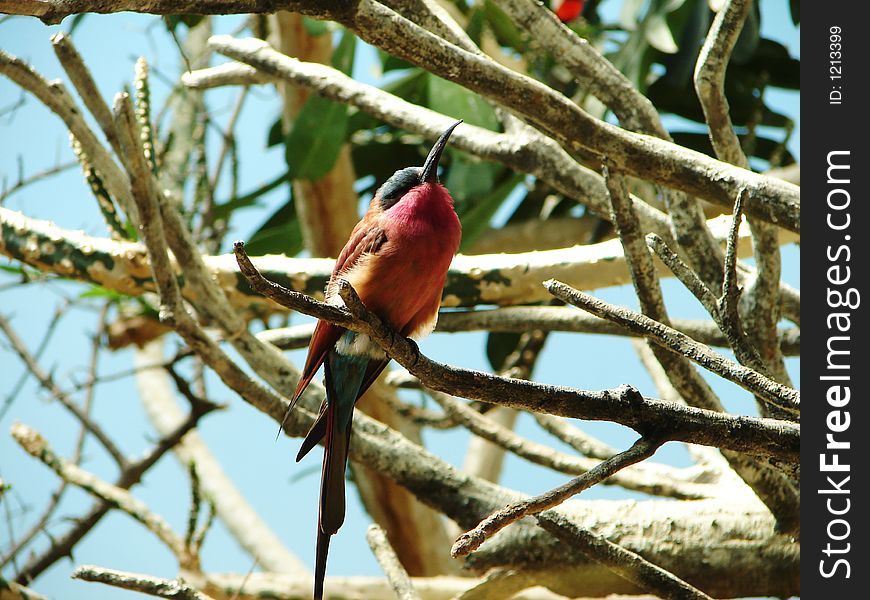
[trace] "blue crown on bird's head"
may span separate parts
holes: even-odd
[[[375,195],[379,197],[382,209],[387,210],[397,202],[414,187],[429,182],[438,183],[437,171],[441,156],[449,138],[456,127],[464,121],[459,120],[446,129],[440,136],[430,151],[422,167],[409,167],[398,170],[379,188]]]

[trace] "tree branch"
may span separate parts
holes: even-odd
[[[290,308],[370,336],[393,358],[431,389],[491,403],[564,416],[597,420],[614,420],[639,431],[654,430],[671,439],[729,448],[761,455],[774,455],[795,461],[799,450],[799,427],[792,424],[729,415],[647,399],[628,386],[597,392],[585,391],[506,378],[466,369],[441,365],[420,354],[416,344],[388,329],[378,317],[366,311],[348,283],[340,280],[338,287],[347,309],[325,304],[265,280],[252,264],[244,251],[243,243],[237,241],[234,247],[241,271],[255,290]]]
[[[190,586],[181,579],[168,580],[146,575],[120,571],[97,566],[85,565],[77,568],[70,577],[84,581],[101,583],[115,587],[135,591],[157,597],[184,600],[213,600],[212,597]]]
[[[653,455],[662,443],[641,437],[631,448],[604,461],[585,473],[561,486],[538,496],[511,504],[486,518],[472,530],[465,533],[454,543],[451,553],[454,557],[466,556],[481,546],[484,542],[506,526],[526,516],[536,514],[559,505],[567,499],[613,475],[620,470],[628,466],[639,462]]]
[[[183,568],[198,569],[198,559],[189,553],[182,538],[176,534],[162,517],[151,512],[145,504],[131,496],[127,491],[103,481],[92,474],[68,462],[54,453],[44,438],[36,431],[19,422],[12,426],[12,435],[21,447],[32,456],[40,460],[60,477],[113,507],[125,512],[138,521],[162,541],[173,554]]]
[[[711,597],[662,568],[648,561],[638,554],[611,542],[602,536],[596,535],[570,521],[548,511],[537,515],[537,521],[540,526],[560,539],[579,548],[591,558],[599,562],[625,579],[636,584],[642,589],[662,598],[693,600],[712,600]]]
[[[388,540],[385,532],[380,526],[373,524],[368,527],[366,536],[368,543],[386,576],[398,600],[420,600],[420,596],[416,593],[411,580],[399,561]]]
[[[449,395],[439,392],[431,392],[432,398],[444,408],[445,412],[476,435],[511,452],[529,461],[566,474],[577,475],[585,473],[597,467],[601,461],[589,458],[562,453],[541,444],[523,438],[514,432],[472,409]],[[652,495],[665,496],[686,499],[697,499],[711,496],[713,492],[703,484],[698,484],[674,478],[670,468],[659,465],[663,469],[626,469],[615,474],[602,483],[609,485],[617,485],[624,488]]]
[[[624,284],[630,280],[620,245],[615,239],[597,244],[556,250],[518,254],[497,254],[454,258],[445,288],[443,305],[448,307],[471,306],[478,304],[517,304],[543,301],[551,298],[539,283],[549,277],[555,277],[579,289],[586,290]],[[0,206],[0,253],[46,272],[99,285],[124,294],[139,296],[144,292],[156,290],[145,248],[141,243],[119,242],[61,228],[50,222],[31,218]],[[256,259],[258,266],[268,277],[293,290],[316,296],[322,294],[335,262],[328,259],[293,258],[273,255]],[[211,279],[218,282],[235,310],[271,311],[277,307],[251,292],[238,270],[231,255],[201,257]],[[193,290],[186,280],[178,282],[186,299],[201,304],[202,295]],[[716,218],[714,228],[724,241],[730,218]],[[740,246],[741,251],[752,252],[748,244]]]
[[[614,306],[571,288],[557,281],[551,280],[545,283],[549,290],[557,297],[601,317],[615,321],[640,333],[674,352],[680,353],[705,368],[763,398],[770,403],[791,413],[798,414],[800,406],[800,395],[798,391],[773,381],[754,370],[735,363],[673,329],[642,315],[621,307]]]

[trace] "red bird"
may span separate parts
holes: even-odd
[[[460,243],[461,229],[449,191],[438,182],[437,171],[440,157],[452,132],[463,121],[458,121],[443,132],[429,153],[422,167],[409,167],[397,171],[377,191],[366,214],[353,230],[337,261],[326,289],[326,302],[339,305],[344,304],[336,290],[337,281],[344,278],[351,284],[367,308],[404,336],[421,337],[432,331],[436,322],[447,271]],[[321,320],[316,324],[300,381],[291,400],[289,412],[321,366],[325,364],[326,398],[297,455],[297,462],[325,437],[317,537],[314,599],[322,599],[329,540],[343,524],[345,513],[344,478],[354,405],[386,366],[390,358],[367,336],[360,335]]]

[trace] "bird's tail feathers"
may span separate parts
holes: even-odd
[[[322,532],[318,525],[316,548],[316,559],[315,572],[314,591],[313,600],[322,600],[324,591],[324,583],[326,568],[326,562],[331,535]]]
[[[311,382],[330,351],[345,330],[324,321],[318,321],[313,334],[305,364],[299,381],[295,389],[277,434],[276,439],[281,433],[291,412],[305,390]]]
[[[325,407],[322,407],[318,416],[306,435],[298,452],[295,460],[298,462],[314,448],[326,434],[326,427],[327,423],[326,416]]]

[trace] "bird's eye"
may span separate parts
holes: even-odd
[[[395,204],[408,192],[414,187],[420,184],[421,169],[418,167],[408,167],[395,172],[379,189],[377,193],[380,199],[380,203],[383,210],[386,210]]]

